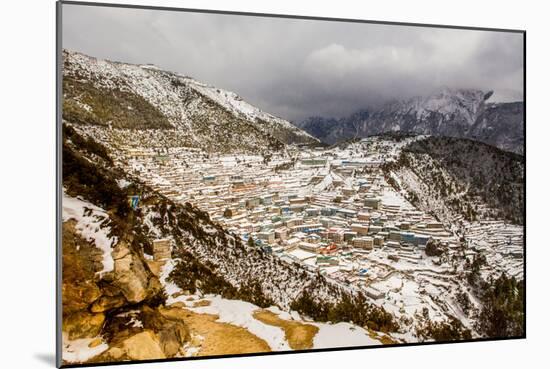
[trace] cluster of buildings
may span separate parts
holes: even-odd
[[[423,249],[431,238],[436,238],[452,247],[457,243],[452,234],[431,216],[413,207],[389,186],[380,167],[384,160],[392,152],[376,146],[371,150],[356,152],[345,150],[302,150],[293,152],[290,157],[272,157],[268,162],[261,156],[238,156],[206,154],[197,150],[183,149],[169,149],[162,153],[152,150],[129,150],[124,160],[131,170],[160,192],[176,201],[191,202],[209,213],[210,217],[247,243],[251,244],[290,263],[299,263],[348,285],[355,284],[363,288],[372,296],[383,297],[371,284],[390,275],[392,270],[391,263],[406,262],[419,265],[424,257]]]
[[[485,255],[488,263],[481,271],[482,275],[505,272],[523,279],[523,229],[500,221],[467,223],[459,219],[453,223],[453,232],[428,213],[411,205],[402,195],[391,187],[381,168],[385,162],[396,158],[402,148],[415,138],[396,140],[373,137],[340,148],[318,149],[289,147],[284,154],[271,153],[269,157],[258,155],[228,155],[208,153],[199,149],[179,147],[152,148],[133,144],[131,140],[122,139],[112,140],[107,131],[97,138],[109,144],[116,154],[117,163],[159,192],[177,202],[190,202],[208,213],[210,217],[245,242],[289,263],[298,263],[350,288],[360,289],[376,304],[383,307],[397,318],[414,323],[415,318],[427,311],[431,320],[438,321],[454,315],[466,325],[471,323],[467,314],[462,314],[456,296],[469,289],[464,273],[470,260],[477,254]],[[163,263],[169,249],[166,240],[156,240],[154,254],[148,262],[153,267]],[[427,256],[425,249],[430,240],[436,240],[446,252],[441,256]],[[140,207],[139,196],[137,200],[128,198]]]

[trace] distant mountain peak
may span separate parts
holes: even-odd
[[[430,94],[402,100],[393,100],[376,109],[366,110],[361,110],[347,117],[338,120],[321,118],[307,119],[298,125],[308,132],[325,142],[331,144],[353,137],[365,137],[375,134],[394,131],[441,136],[473,138],[509,151],[521,153],[523,149],[524,136],[523,127],[523,103],[513,103],[509,105],[487,102],[493,94],[493,90],[487,90],[443,87]]]

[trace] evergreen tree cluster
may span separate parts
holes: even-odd
[[[310,293],[305,289],[300,296],[291,303],[290,308],[317,321],[324,322],[350,322],[354,324],[370,328],[376,331],[389,332],[396,331],[398,326],[392,315],[387,312],[383,309],[369,303],[365,295],[361,293],[352,295],[343,291],[339,303],[331,303],[324,301],[319,301],[312,298]]]
[[[513,277],[508,277],[503,273],[500,277],[493,281],[488,282],[482,288],[483,293],[481,298],[483,306],[479,312],[477,328],[482,332],[484,336],[493,338],[508,337],[522,337],[525,333],[525,317],[524,310],[525,286],[524,281],[518,281]]]

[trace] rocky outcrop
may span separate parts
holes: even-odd
[[[163,315],[158,309],[144,308],[141,315],[144,327],[154,330],[158,334],[162,349],[166,356],[171,357],[177,354],[181,349],[184,343],[189,340],[190,337],[188,329],[181,319],[174,318],[170,319]]]
[[[145,330],[126,339],[116,346],[110,348],[102,358],[102,361],[140,360],[161,359],[165,359],[166,355],[162,349],[160,340],[157,334],[150,330]]]
[[[127,242],[119,241],[111,253],[114,260],[114,270],[100,277],[97,273],[102,269],[100,259],[97,255],[101,256],[102,252],[90,243],[81,238],[74,228],[74,221],[64,222],[63,231],[63,312],[65,317],[77,312],[87,311],[93,313],[100,313],[119,308],[127,304],[138,304],[157,297],[163,291],[159,280],[149,269],[142,256],[131,248]]]
[[[142,254],[132,249],[131,243],[125,240],[120,240],[113,249],[111,254],[114,261],[113,271],[103,274],[98,273],[102,268],[102,252],[94,244],[83,239],[75,228],[75,222],[71,220],[63,223],[63,324],[64,340],[92,339],[98,343],[105,341],[110,348],[89,360],[89,362],[158,359],[173,357],[182,353],[183,346],[189,339],[189,332],[183,320],[163,316],[159,311],[159,305],[162,301],[163,289],[158,277],[151,271]]]
[[[96,312],[89,312],[88,307],[101,297],[102,293],[96,281],[96,272],[101,269],[101,262],[96,262],[97,256],[102,254],[99,250],[84,240],[75,232],[75,221],[68,221],[63,224],[63,281],[62,285],[63,303],[63,331],[69,334],[69,339],[92,337],[97,336],[101,330],[105,319],[104,314]]]
[[[70,340],[82,338],[86,338],[95,337],[99,335],[103,327],[105,319],[105,315],[102,313],[93,314],[83,310],[66,316],[63,321],[63,330],[67,333]]]
[[[183,347],[190,338],[189,331],[183,320],[175,318],[166,318],[158,309],[144,305],[137,309],[123,312],[110,317],[103,334],[110,344],[110,349],[93,361],[133,360],[156,359],[173,357],[183,352]]]
[[[143,301],[150,297],[156,296],[162,289],[160,282],[148,268],[142,257],[135,252],[131,250],[126,242],[121,241],[114,248],[112,254],[114,261],[114,270],[112,274],[109,278],[112,278],[112,285],[118,288],[129,303],[138,303]]]
[[[120,295],[112,296],[106,296],[104,295],[97,299],[93,303],[90,307],[90,311],[96,313],[103,312],[121,307],[125,305],[127,301],[124,297]]]

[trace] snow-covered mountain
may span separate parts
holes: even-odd
[[[190,77],[162,70],[152,65],[136,65],[97,59],[80,53],[64,50],[64,60],[63,83],[64,101],[63,118],[70,123],[113,129],[155,130],[163,132],[157,134],[163,138],[169,138],[171,143],[183,146],[198,147],[214,151],[248,151],[263,148],[280,149],[284,144],[301,143],[314,143],[319,141],[287,121],[262,111],[243,100],[235,93],[204,84]]]
[[[493,145],[505,150],[519,153],[523,152],[524,133],[523,128],[523,102],[507,103],[490,103],[486,101],[492,96],[492,91],[483,91],[470,89],[453,89],[445,88],[438,92],[428,96],[415,97],[408,100],[390,102],[375,110],[363,110],[339,120],[319,117],[309,118],[296,125],[325,142],[332,144],[348,138],[363,137],[384,132],[397,131],[440,136],[470,138]]]
[[[493,301],[478,301],[489,289],[482,278],[502,272],[524,279],[517,249],[523,235],[524,157],[473,140],[394,133],[345,142],[331,148],[285,146],[290,143],[314,143],[318,141],[294,126],[245,102],[236,95],[149,65],[133,65],[95,59],[78,53],[65,51],[63,125],[63,281],[63,358],[66,363],[90,363],[168,358],[221,352],[208,338],[212,331],[225,328],[223,337],[231,337],[232,353],[272,351],[432,340],[459,340],[474,337],[518,336],[523,329],[521,313],[513,322],[498,322],[506,331],[502,333],[478,325],[499,316]],[[419,225],[415,232],[434,235],[446,242],[434,246],[439,255],[405,244],[398,248],[383,246],[367,254],[348,243],[338,256],[340,270],[327,274],[332,265],[317,266],[323,255],[314,255],[315,267],[296,256],[305,250],[283,243],[285,251],[298,252],[292,257],[255,242],[261,231],[289,227],[277,216],[284,215],[271,193],[285,205],[298,195],[315,209],[366,212],[392,232],[410,219]],[[381,130],[436,130],[439,135],[451,135],[466,127],[503,145],[514,143],[492,128],[505,122],[513,130],[516,115],[522,116],[522,106],[486,103],[489,95],[478,91],[444,91],[436,96],[389,104],[378,112],[361,111],[348,118],[357,125],[340,125],[337,120],[309,119],[310,124],[324,129],[324,135],[368,132],[372,117],[385,124]],[[309,344],[293,347],[285,332],[272,325],[274,317],[299,329],[314,329]],[[373,263],[379,285],[388,295],[381,298],[358,277],[363,262]],[[483,251],[489,256],[483,271],[475,270],[467,257]],[[377,209],[366,206],[364,189],[381,200]],[[245,349],[230,334],[235,329],[245,328]],[[346,230],[354,225],[336,215],[329,220]],[[247,200],[261,197],[267,202],[250,210]],[[427,224],[438,225],[430,220],[439,220],[446,229],[426,231]],[[523,308],[510,299],[511,313],[523,312]],[[295,216],[306,219],[305,210],[297,210]],[[213,321],[203,314],[215,314],[220,318]],[[246,221],[251,229],[239,233]],[[251,151],[268,155],[243,155]],[[266,313],[271,323],[262,323]],[[264,344],[250,347],[253,340]]]

